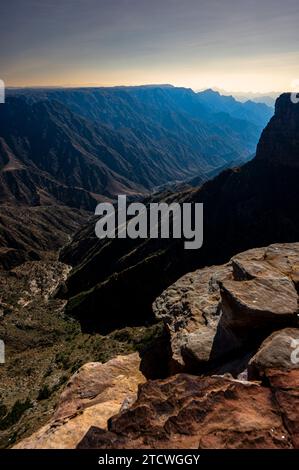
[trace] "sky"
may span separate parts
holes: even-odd
[[[299,0],[80,0],[2,0],[0,8],[0,78],[9,86],[105,86],[167,83],[196,89],[217,88],[239,92],[259,92],[286,91],[292,89],[292,82],[299,79]]]

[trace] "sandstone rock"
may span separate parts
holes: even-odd
[[[161,381],[150,381],[140,387],[137,400],[132,407],[109,420],[109,431],[93,427],[79,444],[78,448],[99,448],[104,449],[139,448],[186,449],[209,448],[292,448],[292,442],[291,437],[283,422],[280,409],[273,398],[271,390],[254,383],[238,381],[225,377],[216,376],[210,377],[198,377],[185,374],[180,374]]]
[[[219,281],[230,277],[232,269],[229,265],[223,265],[199,270],[184,276],[173,285],[164,291],[156,300],[153,306],[154,312],[157,318],[165,322],[169,330],[171,338],[171,371],[179,371],[184,369],[187,363],[190,367],[193,362],[203,364],[222,355],[224,350],[228,351],[232,349],[238,340],[227,332],[223,331],[216,341],[217,329],[221,313],[220,306],[220,294]]]
[[[156,318],[165,322],[170,333],[171,353],[171,372],[205,372],[209,370],[229,370],[228,366],[219,369],[220,363],[231,361],[236,365],[234,354],[241,358],[239,373],[244,362],[240,356],[250,357],[260,342],[275,329],[298,325],[298,287],[297,282],[299,278],[299,243],[277,244],[264,248],[253,249],[234,256],[228,264],[204,268],[184,276],[162,293],[153,304],[153,310]]]
[[[233,280],[223,281],[221,285],[222,310],[225,323],[233,329],[246,328],[250,333],[250,330],[266,327],[273,328],[278,324],[292,325],[295,321],[298,307],[298,297],[293,283],[288,279],[279,279],[259,278],[241,282]]]
[[[34,434],[18,443],[14,448],[45,448],[49,449],[60,448],[74,448],[92,425],[106,428],[107,421],[111,416],[119,412],[121,407],[125,408],[134,402],[139,384],[146,380],[139,370],[140,360],[138,353],[134,353],[127,356],[118,356],[105,363],[89,363],[80,368],[71,378],[62,394],[57,408],[51,421]]]

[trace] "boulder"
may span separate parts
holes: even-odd
[[[31,436],[18,443],[14,448],[41,449],[60,449],[75,448],[91,426],[98,426],[105,429],[109,418],[134,402],[139,384],[144,382],[145,378],[139,370],[140,360],[138,353],[134,353],[126,356],[118,356],[103,364],[97,362],[85,364],[74,374],[66,385],[52,419],[43,427]]]

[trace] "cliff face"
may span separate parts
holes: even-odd
[[[73,242],[61,254],[62,260],[76,267],[68,280],[62,295],[69,300],[67,312],[78,317],[84,329],[106,332],[125,324],[142,324],[153,319],[151,305],[154,299],[168,286],[185,273],[206,265],[224,263],[234,254],[253,247],[265,246],[274,242],[296,242],[299,238],[298,202],[299,154],[298,129],[299,121],[298,105],[293,105],[289,95],[283,95],[277,102],[275,115],[264,132],[258,147],[257,157],[240,168],[225,171],[213,180],[203,185],[200,189],[176,194],[157,194],[155,200],[204,203],[204,244],[200,250],[185,250],[180,240],[97,240],[94,234],[94,223],[77,234]]]
[[[268,161],[272,164],[289,166],[298,168],[299,164],[299,105],[292,103],[289,94],[284,94],[277,99],[274,116],[263,132],[257,147],[256,160]]]

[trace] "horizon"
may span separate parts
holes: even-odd
[[[259,92],[255,92],[248,90],[240,91],[221,89],[211,87],[199,89],[195,89],[191,87],[187,87],[182,85],[176,85],[169,83],[144,83],[140,84],[134,84],[130,85],[122,84],[111,85],[89,84],[73,84],[49,85],[45,86],[36,84],[23,86],[17,86],[5,85],[6,90],[32,90],[63,89],[67,90],[86,89],[98,89],[129,88],[152,88],[164,88],[168,87],[173,88],[183,88],[191,90],[195,93],[201,93],[209,90],[224,96],[232,96],[236,98],[248,95],[259,97],[259,96],[272,97],[278,96],[285,93],[291,93],[293,90],[271,90]]]
[[[216,86],[211,86],[196,88],[182,84],[160,83],[138,83],[128,84],[124,83],[106,84],[95,83],[69,84],[61,83],[63,84],[49,84],[45,85],[36,83],[25,85],[12,85],[4,81],[6,90],[13,89],[63,89],[75,89],[110,88],[123,88],[146,87],[169,87],[190,89],[196,93],[211,90],[220,94],[242,95],[246,96],[247,94],[256,95],[277,95],[285,93],[290,93],[294,91],[291,86],[287,89],[274,90],[270,88],[265,90],[254,91],[249,89],[239,90],[234,90],[223,88],[219,88]]]
[[[277,0],[242,0],[237,3],[233,0],[187,0],[183,3],[178,0],[153,1],[149,3],[144,0],[67,0],[63,2],[56,0],[47,0],[41,3],[34,0],[11,0],[2,7],[0,22],[0,37],[3,45],[1,64],[1,77],[9,88],[61,87],[65,88],[92,87],[135,86],[170,82],[175,86],[198,90],[212,88],[237,93],[279,93],[292,88],[292,84],[299,76],[298,30],[299,8],[297,0],[286,0],[283,5]]]

